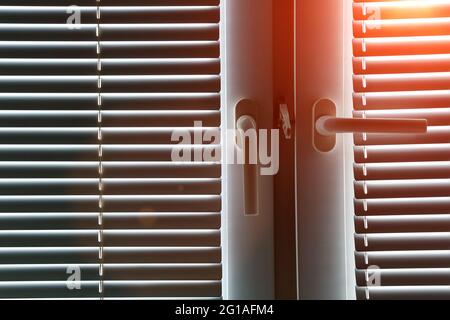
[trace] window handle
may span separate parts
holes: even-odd
[[[426,119],[412,119],[368,118],[342,118],[336,117],[336,105],[331,99],[321,99],[314,104],[313,111],[313,145],[316,150],[322,152],[329,152],[333,150],[336,144],[336,133],[382,133],[405,134],[426,134],[428,125]]]
[[[427,133],[427,120],[423,119],[402,119],[380,118],[362,119],[364,118],[340,118],[329,116],[322,116],[317,120],[315,125],[318,133],[325,136],[340,133],[395,133],[414,134]]]
[[[247,99],[243,99],[236,104],[235,114],[236,146],[241,153],[243,162],[243,169],[242,173],[243,179],[243,187],[244,215],[250,216],[259,214],[259,188],[258,167],[257,163],[251,163],[251,153],[258,153],[257,146],[256,144],[256,150],[251,147],[252,143],[245,136],[253,131],[256,138],[258,128],[257,117],[257,105],[251,100]]]

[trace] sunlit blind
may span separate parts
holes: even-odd
[[[173,129],[182,127],[191,134],[220,128],[220,99],[219,0],[0,0],[0,298],[221,298],[221,161],[172,161]],[[213,149],[220,154],[220,141],[211,141],[206,145],[194,141],[186,146],[194,150]],[[201,121],[203,128],[194,128],[194,121]]]
[[[387,1],[353,0],[354,32],[353,49],[354,117],[416,118],[427,119],[430,127],[427,134],[416,135],[356,134],[354,154],[356,233],[355,239],[356,251],[357,298],[362,299],[450,299],[450,1],[417,0],[413,1]]]

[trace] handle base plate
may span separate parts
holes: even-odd
[[[312,132],[313,139],[312,143],[315,150],[319,152],[325,153],[330,152],[335,148],[336,144],[336,135],[321,135],[316,129],[316,123],[320,118],[325,116],[336,117],[337,114],[336,109],[336,104],[332,100],[328,99],[319,99],[313,106],[313,113],[312,126],[313,134]]]

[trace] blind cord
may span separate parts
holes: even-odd
[[[363,202],[363,208],[365,213],[364,218],[364,227],[366,231],[367,231],[368,227],[367,210],[368,212],[368,200],[367,202],[368,190],[367,181],[365,178],[363,181],[363,191],[365,196]],[[366,145],[367,139],[367,134],[365,131],[362,136],[364,142],[363,151],[365,160],[367,159],[368,153]],[[370,290],[368,286],[369,284],[368,271],[366,268],[366,283],[367,287],[365,289],[366,300],[370,300]],[[365,92],[364,90],[363,97],[363,109],[362,116],[365,120],[367,118],[366,109],[366,105],[367,101]],[[366,250],[369,246],[367,233],[364,236],[364,243]],[[363,3],[363,13],[366,18],[367,13],[367,9],[365,1]],[[363,22],[363,33],[365,34],[367,31],[366,19]],[[363,87],[365,88],[367,87],[367,83],[365,75],[363,77]],[[362,67],[364,71],[366,68],[366,62],[364,58],[362,61]],[[366,163],[364,163],[364,177],[366,177],[367,171]],[[365,38],[363,38],[363,42],[365,43]]]
[[[99,181],[98,189],[99,193],[99,200],[98,204],[99,208],[99,218],[98,216],[99,234],[98,238],[99,246],[99,289],[100,299],[103,300],[104,296],[104,283],[103,279],[104,263],[104,236],[103,213],[103,168],[102,123],[102,97],[101,93],[102,87],[102,81],[101,74],[102,70],[101,57],[101,36],[100,25],[101,15],[100,0],[97,0],[96,15],[96,21],[97,23],[96,27],[97,49],[97,94],[98,116],[98,155],[99,165],[98,169]]]

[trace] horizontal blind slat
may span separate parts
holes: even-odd
[[[216,93],[136,93],[132,94],[128,93],[107,93],[102,94],[103,110],[166,110],[218,110],[220,107],[220,95]],[[46,110],[94,110],[98,108],[97,101],[97,95],[93,93],[0,93],[0,101],[2,104],[2,110],[15,110],[19,109],[34,110],[42,110],[44,105]]]
[[[367,146],[364,152],[363,147],[355,147],[355,161],[358,163],[394,162],[407,162],[430,161],[450,161],[450,150],[448,144],[436,144],[434,145],[418,145],[419,147],[403,145],[387,146]]]
[[[169,282],[131,281],[104,281],[105,291],[105,295],[108,297],[182,297],[186,296],[199,297],[221,297],[221,285],[220,281],[183,281]]]
[[[219,39],[219,24],[181,24],[176,24],[100,24],[101,41],[215,41]],[[1,38],[1,27],[0,29],[0,40]]]
[[[221,264],[105,264],[103,267],[104,279],[109,280],[123,279],[132,281],[137,280],[215,280],[221,277]],[[75,266],[62,264],[60,265],[0,265],[0,282],[31,281],[66,281],[71,272]],[[82,274],[84,281],[99,281],[99,264],[81,264],[77,266]]]
[[[31,41],[0,41],[0,58],[94,58],[97,56],[96,49],[96,43],[92,41],[74,41],[70,42],[52,41],[41,41],[37,42]]]
[[[417,251],[419,250],[411,251],[383,251],[355,252],[356,269],[365,269],[372,265],[373,266],[377,266],[382,269],[392,268],[390,269],[416,268],[448,268],[450,261],[450,251],[427,250]]]
[[[393,163],[361,164],[354,164],[354,172],[355,180],[359,181],[368,180],[387,180],[410,179],[439,179],[450,178],[450,163],[446,162],[420,162],[416,163]]]
[[[389,20],[383,16],[383,20],[376,20],[354,21],[353,24],[353,32],[355,38],[365,38],[388,37],[402,37],[425,36],[433,36],[448,35],[448,30],[450,26],[450,21],[447,17],[443,18],[427,19],[422,20],[418,19],[414,21],[405,19],[399,20]]]
[[[417,74],[410,74],[402,75],[404,74],[374,75],[357,75],[353,76],[353,83],[354,91],[358,93],[361,92],[378,92],[401,91],[411,91],[418,90],[416,91],[431,90],[445,90],[450,88],[450,74],[442,72],[437,73]]]
[[[122,0],[102,0],[102,6],[124,6],[124,4],[131,6],[185,6],[183,5],[192,6],[216,6],[220,4],[220,0],[149,0],[128,0],[125,2]],[[55,6],[55,0],[3,0],[1,5],[20,6]],[[77,0],[77,5],[82,6],[96,6],[98,1],[94,0]],[[73,5],[73,1],[67,0],[58,0],[57,5],[64,6],[68,6]]]
[[[450,126],[450,113],[448,109],[439,108],[433,109],[422,109],[400,110],[370,110],[365,112],[366,118],[385,118],[408,119],[426,119],[429,126]],[[362,116],[361,111],[355,111],[353,115],[357,118],[361,118]]]
[[[353,96],[354,109],[359,111],[362,110],[409,109],[422,108],[448,108],[450,105],[448,99],[449,91],[431,90],[433,91],[422,91],[394,92],[372,93],[355,93]]]
[[[221,104],[220,99],[220,95],[217,93],[179,93],[175,94],[163,93],[136,93],[132,94],[128,93],[107,93],[103,95],[103,110],[124,110],[122,109],[144,110],[218,110]]]
[[[370,300],[440,300],[446,300],[450,299],[450,286],[440,285],[442,286],[432,286],[388,287],[373,287],[365,288],[357,287],[356,292],[358,298],[363,300],[367,299],[367,293]]]
[[[383,233],[359,235],[355,235],[355,249],[358,251],[392,251],[415,250],[450,250],[450,232],[432,233],[420,232],[422,233]]]
[[[99,298],[100,296],[98,288],[100,283],[96,281],[81,281],[81,289],[68,289],[67,285],[67,281],[61,281],[57,282],[53,282],[0,282],[0,298],[15,299],[38,298],[46,298],[50,299],[55,298]]]
[[[137,247],[142,246],[165,247],[175,246],[182,247],[197,247],[220,246],[220,232],[207,230],[171,230],[167,231],[163,230],[135,230],[131,231],[119,230],[105,230],[103,234],[104,240],[109,246],[120,247]],[[46,247],[93,247],[98,245],[98,230],[38,230],[27,230],[25,231],[0,231],[0,247],[37,247],[41,248]]]
[[[446,72],[450,71],[450,56],[448,55],[435,55],[413,56],[389,57],[384,56],[382,57],[377,57],[353,58],[353,69],[355,74],[360,75],[383,74],[423,73],[434,72]]]
[[[392,181],[366,181],[364,182],[360,181],[354,183],[355,196],[358,199],[387,198],[398,198],[421,197],[443,197],[450,196],[450,180],[410,180],[396,181],[390,180]]]
[[[437,36],[433,37],[425,37],[383,38],[353,39],[353,52],[356,57],[383,56],[410,55],[437,54],[447,54],[450,50],[450,38],[447,36]]]
[[[370,274],[380,276],[382,280],[380,285],[383,287],[394,286],[437,286],[450,285],[450,270],[446,269],[412,269],[396,270],[391,269],[387,270],[380,270],[374,271]],[[367,286],[371,284],[366,281],[366,272],[363,270],[356,270],[356,280],[358,286]]]
[[[386,199],[369,199],[365,200],[355,199],[354,203],[356,215],[364,216],[377,215],[399,215],[430,214],[445,214],[450,213],[450,198],[446,197],[439,198],[408,198]]]
[[[101,22],[104,23],[203,23],[218,23],[220,14],[219,7],[215,6],[198,6],[174,7],[148,6],[144,7],[122,6],[120,7],[101,7]],[[22,23],[50,23],[59,24],[66,23],[71,14],[70,6],[64,6],[57,2],[58,6],[50,6],[46,7],[34,6],[22,6],[0,7],[0,23],[13,23],[17,24]],[[83,18],[82,23],[87,24],[97,23],[96,12],[96,6],[82,7],[79,3],[77,9]]]
[[[437,215],[428,214],[422,215],[384,216],[355,217],[355,229],[358,234],[379,233],[385,232],[390,233],[417,232],[447,232],[450,228],[450,215],[446,214],[439,214]]]
[[[359,3],[353,3],[353,16],[355,20],[365,20],[373,18],[376,9],[382,19],[406,19],[429,18],[444,18],[450,16],[450,4],[443,2],[433,2],[427,1],[423,2],[417,1],[410,2],[396,1],[369,1],[354,1]]]
[[[42,282],[57,281],[67,281],[70,275],[73,274],[73,270],[80,271],[84,281],[100,281],[99,270],[99,264],[81,264],[76,266],[60,264],[61,265],[0,265],[0,282],[4,282],[5,287],[9,281],[9,283],[13,282],[44,281]]]
[[[163,41],[159,43],[156,41],[124,41],[120,42],[116,41],[104,41],[101,45],[102,57],[105,58],[218,58],[220,55],[219,41]],[[65,52],[60,54],[62,55],[66,53]],[[2,48],[1,43],[0,44],[0,48]],[[87,55],[87,53],[82,54]]]
[[[108,263],[221,263],[221,247],[179,247],[175,248],[171,247],[160,248],[156,247],[149,248],[131,247],[122,248],[112,247],[104,247],[105,261]]]
[[[115,264],[117,265],[106,264],[104,267],[104,277],[106,281],[117,280],[127,281],[148,280],[216,280],[221,278],[222,274],[221,265],[219,264],[155,264],[142,264],[138,265],[128,264]]]
[[[433,144],[446,143],[450,141],[450,127],[448,126],[433,127],[429,126],[426,134],[407,134],[409,135],[401,134],[397,135],[393,134],[354,134],[354,141],[355,145],[359,146],[366,145],[380,145],[419,144]]]
[[[135,213],[131,212],[123,213],[115,213],[105,212],[103,215],[104,229],[182,229],[219,229],[221,225],[221,220],[220,213],[209,213],[205,212],[199,213],[190,212],[186,213],[172,212],[161,213],[155,212],[145,212]],[[98,229],[98,214],[94,212],[86,213],[81,212],[71,213],[35,213],[2,213],[0,216],[0,230],[67,230],[75,228],[78,230],[94,230]]]
[[[102,74],[115,76],[120,75],[216,75],[220,73],[220,63],[218,59],[144,59],[102,59]],[[74,76],[95,74],[97,67],[97,60],[93,59],[35,59],[31,58],[25,59],[10,59],[0,59],[0,75],[6,75],[17,76],[24,75],[28,76],[37,75],[41,76],[52,75],[65,75],[70,74]]]
[[[147,177],[158,178],[203,178],[208,177],[213,178],[217,178],[221,176],[221,166],[217,163],[210,163],[206,162],[202,163],[198,162],[160,162],[156,161],[152,162],[130,162],[127,160],[123,162],[117,162],[109,161],[103,162],[104,170],[104,177],[117,178],[143,178]]]
[[[173,179],[169,180],[151,179],[112,179],[106,178],[102,180],[104,187],[104,195],[123,195],[127,194],[132,195],[163,195],[203,194],[220,195],[221,184],[220,179],[197,179],[193,180]],[[63,195],[67,194],[76,195],[94,195],[98,194],[98,189],[99,179],[79,179],[0,179],[0,195],[21,195],[25,194],[40,195]]]
[[[104,196],[103,198],[105,211],[116,212],[127,212],[131,211],[142,212],[150,212],[154,211],[159,212],[221,212],[221,200],[220,196],[210,195],[170,196]]]
[[[193,127],[196,121],[201,121],[203,127],[220,127],[220,111],[198,110],[161,111],[127,111],[101,111],[103,124],[106,130],[110,127],[122,128],[127,127],[131,128],[136,127],[165,127],[172,128],[172,134],[177,132],[176,127]],[[183,129],[183,133],[185,133],[185,129]]]
[[[151,248],[141,247],[111,248],[105,247],[104,254],[109,263],[221,263],[221,249],[217,247],[181,247],[175,248],[171,247],[161,248],[155,247]],[[75,248],[71,247],[65,248],[0,248],[0,264],[66,264],[89,263],[98,263],[99,247],[95,247]]]

